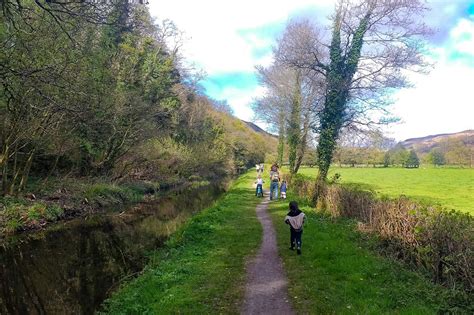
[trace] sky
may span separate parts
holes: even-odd
[[[185,41],[181,52],[188,62],[205,72],[206,76],[201,83],[205,89],[207,95],[214,99],[227,101],[238,118],[248,121],[253,121],[253,112],[250,105],[255,98],[264,94],[264,88],[260,86],[256,77],[255,66],[260,65],[266,66],[272,63],[272,47],[289,19],[300,17],[314,19],[320,24],[328,24],[327,17],[333,12],[335,0],[228,0],[224,1],[214,0],[175,0],[171,1],[149,0],[150,13],[158,20],[171,19],[185,35]],[[430,0],[427,5],[431,8],[424,20],[437,32],[429,39],[430,53],[435,65],[428,75],[411,74],[409,78],[415,87],[398,91],[394,95],[394,104],[389,108],[392,114],[400,118],[400,122],[385,129],[387,135],[398,140],[435,134],[456,132],[474,128],[474,0]]]

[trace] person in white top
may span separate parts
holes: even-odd
[[[263,184],[264,182],[260,174],[259,174],[255,183],[256,183],[256,196],[261,197],[263,197]]]

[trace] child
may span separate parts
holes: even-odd
[[[263,183],[264,183],[263,179],[262,179],[260,174],[259,174],[255,183],[257,184],[256,187],[256,196],[261,197],[263,197]]]
[[[280,193],[281,199],[286,199],[286,197],[287,185],[286,180],[283,180],[281,185],[280,188]]]
[[[290,225],[290,249],[294,251],[295,244],[296,246],[298,255],[301,255],[301,246],[302,242],[301,239],[303,230],[303,226],[305,219],[305,215],[298,207],[298,203],[292,200],[289,204],[289,208],[290,210],[285,218],[285,223]]]

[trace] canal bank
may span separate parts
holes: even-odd
[[[14,236],[9,240],[5,240],[0,252],[0,313],[5,314],[90,314],[97,310],[100,304],[115,290],[124,279],[132,278],[140,272],[148,261],[150,253],[163,245],[170,235],[179,228],[194,214],[208,207],[216,201],[223,192],[222,185],[205,185],[172,190],[156,197],[152,200],[131,206],[113,208],[78,218],[53,224],[44,229]]]
[[[184,313],[188,314],[239,313],[244,294],[246,277],[245,268],[247,258],[255,254],[262,237],[262,230],[255,213],[255,207],[262,199],[256,197],[252,185],[255,173],[252,171],[237,179],[230,189],[216,204],[196,215],[171,236],[162,248],[150,254],[149,262],[143,272],[132,280],[124,282],[121,288],[112,295],[103,306],[103,312],[113,314],[163,314]]]

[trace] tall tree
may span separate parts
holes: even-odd
[[[323,31],[311,27],[310,22],[302,22],[315,37],[308,38],[295,37],[295,41],[289,41],[284,49],[288,53],[279,55],[280,62],[302,68],[310,69],[325,79],[325,96],[323,109],[319,114],[319,141],[317,150],[319,171],[315,198],[317,198],[326,178],[341,130],[346,126],[352,124],[368,125],[376,123],[385,123],[386,119],[374,120],[371,114],[374,110],[383,110],[385,104],[390,101],[388,92],[396,88],[408,86],[407,78],[402,73],[401,69],[424,70],[422,38],[429,30],[421,21],[420,17],[426,9],[422,1],[402,1],[396,0],[386,1],[374,0],[356,1],[339,0],[336,6],[336,11],[333,17],[331,39],[326,45]]]

